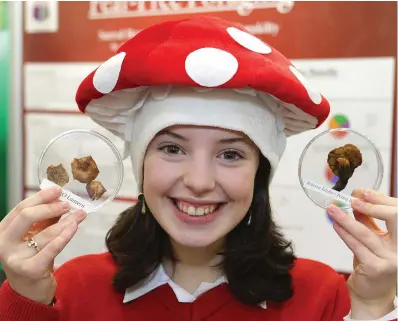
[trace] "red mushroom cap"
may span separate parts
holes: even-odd
[[[144,86],[152,86],[169,84],[198,87],[241,88],[251,88],[260,93],[267,93],[278,99],[285,108],[286,131],[288,135],[320,126],[328,116],[330,109],[328,101],[315,90],[311,86],[287,58],[274,48],[249,33],[240,26],[216,17],[197,16],[188,19],[161,23],[145,29],[123,44],[115,55],[101,65],[84,79],[77,91],[76,100],[79,108],[83,113],[90,102],[101,98],[112,92]]]

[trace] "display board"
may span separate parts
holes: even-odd
[[[393,173],[391,161],[396,144],[392,137],[394,101],[394,78],[396,47],[396,3],[382,2],[282,2],[258,1],[163,1],[133,2],[129,1],[51,2],[28,1],[25,6],[25,24],[23,58],[23,136],[23,181],[21,185],[26,196],[37,191],[36,166],[39,155],[51,138],[68,129],[87,128],[102,132],[121,149],[122,142],[96,125],[84,115],[78,112],[74,99],[79,82],[103,61],[109,58],[123,42],[144,28],[164,20],[179,19],[201,14],[214,15],[241,24],[255,35],[272,45],[289,57],[314,87],[318,88],[331,102],[332,114],[322,127],[312,132],[289,138],[287,149],[271,187],[272,205],[278,222],[293,241],[298,255],[322,261],[341,271],[349,272],[352,266],[352,259],[349,251],[336,236],[323,210],[315,207],[299,187],[297,176],[298,158],[306,143],[320,131],[332,126],[347,126],[356,129],[373,140],[380,149],[384,161],[385,175],[381,189],[386,194],[391,194]],[[137,195],[130,160],[125,160],[125,178],[122,189],[114,202],[84,222],[75,239],[57,259],[57,265],[77,255],[105,250],[103,240],[106,232],[119,212],[133,204]]]

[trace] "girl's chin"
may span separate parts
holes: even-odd
[[[176,233],[168,233],[172,239],[175,244],[186,247],[199,248],[206,247],[210,246],[216,242],[217,242],[218,238],[216,237],[211,237],[208,232],[207,234],[205,231],[196,233],[191,233],[190,235],[182,234],[181,231],[176,231]]]

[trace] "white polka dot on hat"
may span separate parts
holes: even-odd
[[[185,69],[189,77],[194,81],[201,86],[210,87],[216,87],[227,83],[237,72],[239,65],[237,60],[233,55],[226,51],[215,48],[201,48],[190,53],[185,60]]]
[[[107,94],[113,91],[119,79],[119,75],[121,71],[121,67],[126,54],[125,52],[121,52],[116,55],[112,57],[100,66],[96,71],[93,78],[93,85],[97,91],[103,94]]]
[[[261,41],[261,40],[246,32],[241,30],[234,27],[230,27],[226,29],[226,30],[231,37],[238,43],[242,46],[249,50],[262,54],[268,54],[272,52],[272,48],[268,45]]]
[[[152,138],[162,129],[177,124],[219,127],[243,132],[251,138],[271,164],[272,177],[285,148],[286,137],[319,127],[326,119],[330,110],[328,101],[314,88],[288,59],[270,45],[252,35],[240,26],[216,17],[197,16],[187,19],[160,23],[145,29],[123,44],[115,55],[107,60],[85,78],[78,88],[76,99],[79,108],[96,122],[125,140],[131,156],[135,177],[141,192],[143,162],[146,149]]]

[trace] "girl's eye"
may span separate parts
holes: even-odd
[[[223,159],[230,161],[234,161],[242,159],[244,157],[237,152],[232,150],[228,150],[230,151],[226,151],[221,154],[221,158],[225,158]]]
[[[175,155],[183,153],[181,149],[181,148],[176,145],[167,145],[159,148],[159,150],[161,150],[165,152],[167,154],[175,154]]]

